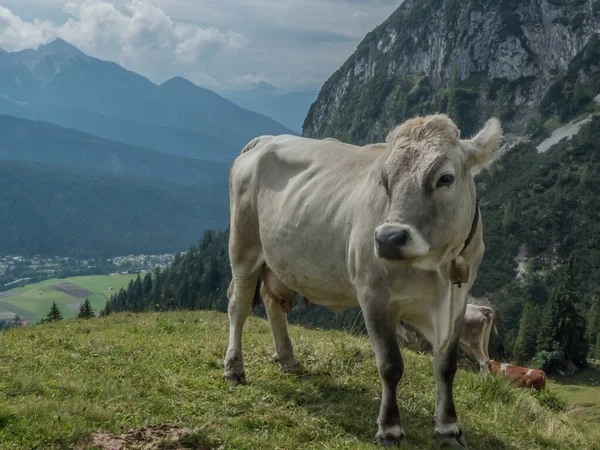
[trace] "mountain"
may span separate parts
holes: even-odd
[[[451,113],[465,137],[473,132],[492,114],[500,117],[508,134],[522,135],[538,123],[541,115],[540,104],[553,85],[567,73],[573,60],[599,30],[600,8],[598,2],[541,0],[422,0],[406,0],[386,21],[366,36],[352,56],[325,82],[303,125],[303,134],[312,137],[332,136],[357,143],[381,141],[394,125],[416,114],[443,111]],[[584,95],[578,100],[590,106],[592,100]],[[564,87],[572,91],[578,86],[569,84]],[[582,77],[578,82],[586,86],[588,80]]]
[[[310,107],[316,98],[318,93],[314,91],[296,92],[291,92],[283,94],[279,94],[274,86],[261,81],[253,89],[246,91],[233,92],[226,95],[230,100],[243,107],[266,115],[276,120],[292,130],[300,132],[302,127],[303,122]]]
[[[250,139],[263,134],[284,134],[293,132],[269,117],[242,108],[211,91],[194,85],[186,80],[175,78],[159,86],[149,80],[114,63],[104,61],[88,56],[63,40],[59,39],[34,50],[0,54],[0,113],[47,121],[67,127],[95,133],[102,137],[116,140],[125,135],[126,143],[151,146],[162,151],[205,159],[220,159],[231,160]],[[155,126],[150,138],[144,132]],[[111,125],[116,123],[118,130],[111,133]],[[225,155],[215,155],[215,147]]]
[[[13,117],[0,115],[0,160],[16,160],[41,162],[71,167],[86,170],[96,170],[131,176],[143,176],[162,181],[168,181],[188,185],[220,187],[226,193],[229,164],[201,160],[170,155],[154,150],[124,144],[100,138],[90,134],[57,126],[43,122],[30,121]]]
[[[164,253],[184,250],[197,241],[203,229],[227,227],[229,208],[227,189],[187,186],[145,178],[110,174],[23,161],[0,161],[0,208],[4,217],[0,223],[0,254],[45,254],[71,256],[112,256],[117,254]]]

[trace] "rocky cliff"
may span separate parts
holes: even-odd
[[[571,103],[575,88],[579,86],[582,95],[574,100],[579,103],[593,103],[588,87],[593,80],[589,72],[597,72],[599,61],[588,57],[598,51],[596,33],[600,32],[600,0],[405,0],[387,21],[366,36],[352,56],[325,84],[304,123],[303,132],[306,137],[322,137],[329,136],[355,143],[381,141],[394,125],[413,115],[440,111],[449,113],[461,128],[463,136],[471,134],[492,114],[500,117],[509,137],[533,130],[555,115],[565,119],[565,103]],[[586,60],[585,70],[573,69],[574,62],[580,65]],[[586,106],[578,104],[578,112]],[[588,48],[593,40],[593,49]]]

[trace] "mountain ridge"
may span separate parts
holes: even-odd
[[[0,160],[28,161],[58,165],[84,170],[96,170],[116,174],[135,176],[143,176],[161,181],[168,181],[180,184],[200,186],[220,186],[226,191],[229,164],[201,160],[171,155],[159,151],[138,146],[134,146],[108,140],[88,133],[66,128],[40,121],[31,121],[0,114]]]
[[[240,107],[216,93],[187,81],[184,87],[185,96],[173,91],[173,83],[155,84],[145,77],[109,61],[103,61],[85,54],[63,40],[57,40],[34,49],[0,54],[0,95],[6,99],[0,105],[0,112],[32,119],[33,111],[46,110],[63,112],[63,121],[58,125],[89,131],[93,126],[88,120],[84,126],[68,117],[63,111],[79,110],[128,122],[138,122],[148,126],[168,127],[172,133],[179,129],[196,133],[198,151],[196,156],[203,158],[210,154],[210,148],[203,153],[203,147],[209,147],[216,142],[222,142],[221,148],[240,149],[255,136],[265,134],[297,134],[269,117]],[[105,128],[98,129],[100,137],[115,139]],[[132,133],[128,142],[147,146],[147,141],[133,141],[136,133]],[[54,123],[51,111],[38,118]],[[184,153],[189,156],[189,142]],[[190,102],[188,97],[194,97],[195,103]],[[205,134],[211,139],[201,139]],[[159,150],[167,150],[164,144]],[[177,147],[177,139],[172,146]]]

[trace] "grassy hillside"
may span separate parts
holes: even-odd
[[[205,228],[221,228],[227,224],[229,211],[226,177],[221,186],[203,188],[128,176],[115,175],[26,162],[0,161],[0,211],[4,212],[0,225],[0,254],[47,254],[68,256],[83,255],[91,257],[136,253],[156,254],[182,251],[195,243]]]
[[[0,335],[0,441],[2,448],[49,449],[88,448],[94,432],[122,433],[128,430],[160,424],[170,424],[184,436],[179,448],[284,449],[317,448],[375,448],[372,443],[380,397],[380,386],[371,346],[367,339],[336,331],[326,332],[292,327],[291,334],[304,369],[296,374],[281,374],[276,364],[269,363],[272,354],[270,330],[267,321],[255,318],[248,320],[244,343],[249,385],[233,388],[221,380],[222,362],[227,342],[227,316],[214,312],[121,314],[88,321],[80,320],[16,329]],[[531,394],[508,386],[503,380],[483,379],[476,375],[460,371],[456,383],[457,406],[467,440],[473,449],[599,449],[600,426],[578,422],[568,415],[549,412]],[[405,375],[399,393],[401,411],[411,448],[433,448],[434,381],[431,372],[431,358],[405,351]],[[128,435],[129,439],[136,439],[152,430],[146,429]]]
[[[4,298],[0,298],[0,318],[7,313],[19,314],[25,320],[32,320],[37,321],[46,316],[51,306],[52,302],[56,302],[65,318],[74,317],[78,308],[74,305],[88,298],[96,311],[101,311],[113,291],[108,290],[111,286],[116,292],[122,287],[126,287],[131,279],[135,279],[136,275],[99,275],[93,276],[74,277],[63,279],[50,279],[11,290]],[[92,294],[79,298],[52,288],[59,283],[70,283],[90,292]],[[72,305],[71,309],[68,305]]]

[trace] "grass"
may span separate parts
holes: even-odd
[[[570,406],[570,413],[584,420],[600,424],[600,364],[587,369],[583,370],[572,376],[565,377],[561,376],[555,376],[550,383],[551,388],[563,398]]]
[[[73,320],[14,329],[0,335],[0,449],[71,449],[85,441],[94,430],[119,433],[125,430],[162,423],[176,425],[193,430],[194,436],[185,438],[191,442],[202,442],[206,447],[228,449],[363,449],[376,448],[372,443],[381,390],[370,342],[365,338],[337,331],[322,331],[291,327],[291,335],[304,369],[297,373],[281,373],[272,359],[272,345],[269,324],[264,320],[253,317],[247,323],[244,336],[246,371],[249,385],[235,388],[221,380],[223,357],[226,349],[228,324],[226,315],[214,312],[175,312],[171,313],[120,314],[101,319]],[[481,378],[476,374],[459,371],[455,387],[458,411],[466,438],[473,449],[600,449],[600,427],[546,409],[529,393],[510,386],[503,379]],[[422,449],[434,448],[432,439],[435,392],[430,357],[404,350],[405,373],[398,395],[404,427],[408,434],[409,448]]]
[[[32,320],[36,321],[46,316],[52,303],[56,302],[65,318],[73,317],[77,314],[66,305],[84,301],[56,290],[50,287],[58,283],[69,282],[92,292],[94,294],[88,297],[94,309],[98,311],[104,308],[106,302],[112,291],[108,288],[113,287],[116,291],[127,284],[138,275],[98,275],[92,276],[73,277],[62,279],[50,279],[13,289],[19,294],[0,299],[0,311],[12,312],[20,315],[25,320]]]

